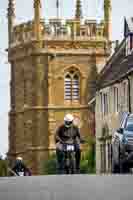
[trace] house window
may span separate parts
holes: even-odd
[[[103,94],[104,108],[104,115],[108,114],[108,97],[106,92],[105,94]]]
[[[84,36],[86,35],[86,32],[84,31],[83,30],[81,35]]]
[[[114,87],[114,112],[118,112],[119,108],[119,104],[118,93],[118,88],[116,87]]]
[[[100,101],[101,109],[101,113],[103,113],[103,96],[101,92],[100,95]]]
[[[107,93],[104,93],[100,95],[101,99],[101,110],[103,114],[103,115],[107,115],[108,113],[108,97]]]
[[[123,104],[126,105],[127,92],[127,85],[125,81],[123,84]],[[125,108],[125,107],[124,106],[124,108]]]
[[[71,70],[65,75],[64,94],[65,92],[64,96],[65,100],[79,100],[80,96],[80,84],[79,86],[80,82],[79,74],[78,72],[74,70]]]

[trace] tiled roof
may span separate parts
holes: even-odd
[[[98,90],[102,88],[106,87],[113,84],[114,83],[119,81],[123,78],[127,76],[132,70],[133,72],[133,54],[132,54],[127,57],[125,55],[125,44],[126,46],[125,40],[123,40],[118,49],[113,55],[107,63],[101,72],[99,76],[98,89]]]

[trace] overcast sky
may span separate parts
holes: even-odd
[[[7,28],[7,17],[6,19],[7,12],[8,0],[1,0],[0,5],[0,153],[5,154],[8,149],[8,114],[10,107],[10,96],[9,92],[10,72],[10,67],[7,62],[7,56],[4,50],[7,48],[8,41]],[[112,0],[112,40],[121,40],[123,35],[123,20],[124,16],[129,17],[133,16],[133,0]],[[99,21],[103,16],[103,0],[81,0],[83,5],[83,13],[84,17],[91,19],[97,18]],[[16,23],[22,22],[32,18],[33,14],[33,0],[16,0]],[[60,16],[65,18],[69,18],[74,15],[75,7],[75,0],[60,0]],[[56,0],[42,0],[42,17],[48,18],[56,16],[56,12],[55,5]]]

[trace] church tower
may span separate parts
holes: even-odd
[[[10,85],[11,101],[11,109],[9,115],[10,122],[9,125],[9,149],[8,156],[10,161],[13,161],[17,155],[21,155],[30,167],[31,167],[33,174],[41,173],[41,160],[46,160],[48,155],[48,146],[49,141],[48,134],[48,112],[47,108],[48,104],[48,79],[47,81],[48,73],[48,61],[49,57],[46,51],[41,53],[42,49],[41,44],[41,24],[45,23],[40,20],[40,0],[34,0],[33,4],[34,8],[34,17],[33,21],[29,21],[25,23],[19,25],[9,26],[9,38],[12,38],[8,49],[9,61],[11,64],[11,81]],[[10,14],[12,8],[10,7],[8,8]]]
[[[22,156],[28,165],[32,170],[33,174],[39,174],[43,173],[42,168],[42,161],[47,160],[49,153],[55,151],[54,135],[57,128],[63,121],[64,115],[67,113],[72,113],[75,118],[75,122],[79,127],[82,135],[86,137],[93,133],[91,128],[93,123],[90,118],[90,111],[88,105],[88,101],[91,97],[92,92],[91,84],[95,88],[92,76],[89,74],[94,74],[95,66],[100,71],[106,60],[109,55],[108,41],[104,33],[104,23],[97,24],[96,20],[85,19],[83,24],[81,22],[82,12],[80,0],[77,0],[76,5],[74,18],[65,20],[62,24],[62,19],[57,18],[51,19],[47,22],[41,17],[41,0],[33,0],[33,4],[34,16],[33,20],[17,25],[14,22],[15,11],[13,0],[9,0],[8,17],[9,39],[8,57],[11,65],[11,80],[10,84],[11,104],[9,115],[9,148],[8,157],[11,162],[19,155]],[[89,80],[91,76],[91,82]]]

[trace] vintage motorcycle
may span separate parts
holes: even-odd
[[[63,146],[63,151],[64,155],[63,164],[64,173],[67,174],[74,174],[76,171],[76,166],[75,151],[75,144],[70,144],[64,143]]]
[[[31,174],[30,170],[27,169],[26,171],[17,171],[17,173],[13,170],[10,168],[8,168],[8,170],[11,174],[11,176],[31,176]]]

